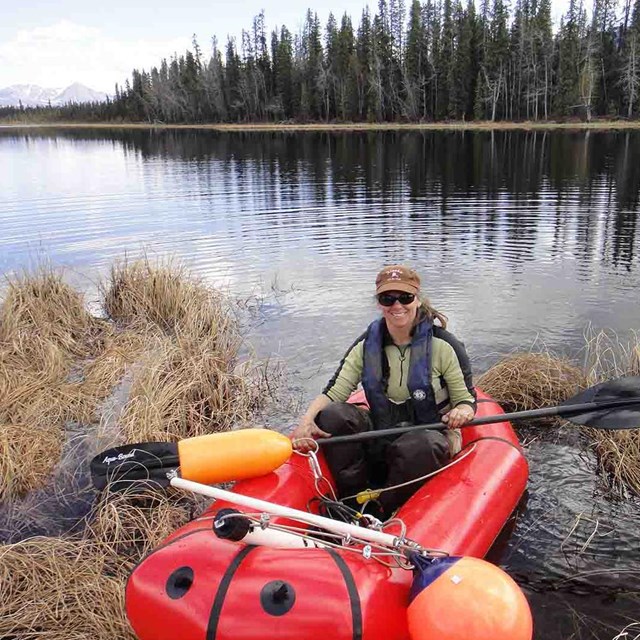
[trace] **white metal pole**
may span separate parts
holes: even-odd
[[[203,484],[177,477],[171,480],[171,485],[175,487],[217,499],[223,500],[261,512],[267,512],[279,516],[293,519],[326,529],[331,532],[346,536],[351,536],[375,544],[394,547],[398,540],[395,536],[378,531],[327,518],[288,507]]]

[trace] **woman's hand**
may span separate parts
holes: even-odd
[[[332,435],[320,429],[315,422],[315,420],[305,415],[301,419],[298,425],[291,434],[294,449],[302,453],[306,453],[312,449],[313,445],[309,439],[326,438]]]
[[[442,416],[442,422],[446,424],[450,429],[454,429],[458,428],[472,420],[475,414],[474,410],[470,405],[464,404],[460,404],[453,408],[449,412]]]

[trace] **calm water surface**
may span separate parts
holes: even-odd
[[[259,311],[251,329],[251,340],[260,355],[284,358],[291,373],[291,383],[307,400],[318,392],[352,340],[373,317],[372,280],[382,263],[409,262],[423,275],[425,289],[435,306],[449,315],[453,331],[466,342],[477,373],[484,371],[507,351],[529,348],[535,341],[576,360],[582,357],[585,331],[613,330],[625,341],[638,326],[640,272],[639,249],[640,133],[538,132],[222,133],[208,131],[0,130],[0,271],[8,273],[35,265],[44,258],[67,269],[68,278],[96,299],[96,284],[116,258],[142,253],[179,256],[212,284],[228,288],[232,294],[259,300]],[[607,500],[594,474],[593,458],[567,433],[555,443],[536,441],[527,448],[532,471],[528,493],[509,536],[494,548],[494,555],[524,586],[534,609],[538,638],[613,638],[628,622],[640,620],[640,554],[638,550],[638,503]]]

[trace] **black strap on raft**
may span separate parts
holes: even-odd
[[[209,618],[206,635],[206,640],[216,640],[218,626],[223,605],[229,588],[234,575],[247,555],[257,547],[252,545],[248,545],[239,552],[227,568],[219,584]]]

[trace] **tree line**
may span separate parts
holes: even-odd
[[[254,18],[250,30],[243,30],[240,42],[230,36],[222,49],[214,37],[210,55],[204,54],[194,35],[192,49],[164,60],[150,70],[134,70],[123,86],[116,86],[114,97],[102,103],[70,104],[62,107],[0,109],[4,118],[164,123],[332,122],[424,122],[448,120],[541,120],[576,117],[589,121],[593,117],[637,117],[640,107],[640,1],[594,0],[588,11],[582,0],[572,0],[554,33],[550,0],[516,0],[511,10],[506,0],[482,0],[476,8],[475,0],[413,0],[407,11],[403,0],[379,0],[375,14],[366,7],[356,28],[346,12],[339,21],[331,14],[323,27],[316,14],[309,9],[300,32],[294,34],[285,26],[267,33],[264,11]]]

